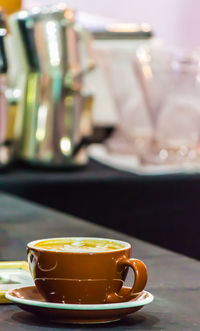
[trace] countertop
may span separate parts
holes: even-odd
[[[0,260],[22,260],[26,259],[26,243],[32,240],[47,237],[70,236],[82,236],[105,237],[118,239],[130,242],[133,247],[133,256],[143,260],[147,266],[149,275],[149,280],[146,289],[152,293],[155,297],[154,301],[139,311],[126,317],[120,321],[108,324],[100,325],[86,325],[82,326],[76,325],[64,325],[47,323],[21,310],[12,304],[8,304],[0,305],[0,330],[13,330],[17,331],[26,330],[96,330],[133,330],[200,330],[200,322],[199,306],[200,298],[200,262],[147,243],[130,236],[115,231],[108,228],[90,223],[69,215],[54,211],[50,209],[1,193],[0,196]],[[127,282],[129,284],[131,280],[129,276]]]

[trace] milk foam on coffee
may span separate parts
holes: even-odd
[[[72,252],[103,252],[121,249],[125,247],[124,245],[118,242],[108,240],[88,239],[61,239],[57,240],[55,239],[53,240],[49,240],[41,241],[35,244],[35,247],[37,247],[42,249],[55,251]]]

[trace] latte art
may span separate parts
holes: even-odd
[[[41,241],[34,246],[42,249],[55,251],[72,252],[105,252],[110,251],[117,250],[121,249],[125,247],[123,244],[113,241],[108,240],[82,239],[75,239],[77,240],[71,239],[61,239],[57,240],[49,240]]]

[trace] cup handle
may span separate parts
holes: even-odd
[[[124,296],[117,294],[119,293],[113,293],[109,294],[107,298],[107,302],[110,303],[121,302],[129,300],[133,298],[133,294],[137,294],[143,290],[147,282],[147,269],[145,265],[141,260],[130,258],[122,257],[124,258],[120,258],[117,262],[117,268],[122,268],[126,266],[131,267],[135,275],[135,280],[132,287],[128,293],[126,291]]]

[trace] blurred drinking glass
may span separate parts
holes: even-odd
[[[171,164],[200,161],[200,60],[198,52],[174,51],[167,51],[163,49],[160,53],[152,52],[147,46],[138,48],[134,65],[134,72],[138,80],[143,96],[153,131],[152,137],[149,141],[147,148],[140,158],[142,162],[148,164]]]
[[[117,113],[118,123],[113,135],[106,141],[106,148],[111,152],[119,154],[127,154],[136,155],[145,149],[145,145],[150,138],[152,134],[151,122],[148,117],[148,113],[139,84],[136,77],[133,73],[133,59],[136,53],[132,50],[125,47],[122,51],[113,49],[112,52],[102,52],[100,60],[104,66],[109,88],[114,101]]]

